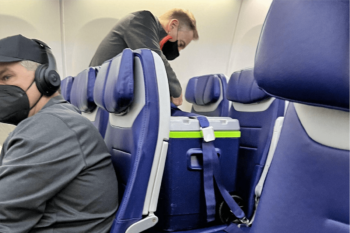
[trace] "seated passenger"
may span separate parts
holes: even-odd
[[[60,81],[59,75],[55,71],[56,67],[55,60],[49,48],[43,42],[18,35],[0,39],[0,122],[18,125],[8,137],[3,146],[0,157],[0,232],[108,232],[118,206],[118,201],[117,179],[105,143],[97,130],[89,121],[76,112],[75,108],[64,100],[58,92]]]

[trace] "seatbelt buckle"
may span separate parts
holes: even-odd
[[[215,139],[215,137],[214,130],[212,126],[209,126],[205,128],[200,127],[201,133],[202,131],[203,139],[206,142],[214,141]]]
[[[241,223],[247,225],[245,226],[249,226],[249,221],[250,223],[249,219],[248,219],[245,217],[241,218],[239,220]]]

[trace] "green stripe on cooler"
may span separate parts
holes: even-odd
[[[200,131],[171,131],[169,137],[172,138],[202,138],[202,132]],[[216,131],[214,132],[215,138],[240,138],[241,136],[241,132],[239,131]]]

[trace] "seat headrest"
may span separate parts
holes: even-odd
[[[96,106],[95,102],[94,101],[93,91],[95,83],[96,77],[97,69],[93,67],[89,67],[89,68],[84,70],[78,74],[75,78],[72,86],[71,95],[71,103],[75,106],[81,111],[84,112],[91,112],[95,110]]]
[[[220,77],[218,77],[222,74],[215,74],[211,75],[206,75],[202,76],[194,77],[190,79],[187,85],[185,96],[185,99],[190,103],[203,106],[209,104],[214,103],[220,98],[221,92],[221,87],[220,89],[221,84]]]
[[[349,111],[349,0],[295,0],[291,1],[281,0],[274,0],[265,21],[256,54],[255,67],[255,77],[259,86],[268,93],[275,96],[301,103]]]
[[[254,72],[253,68],[249,69],[245,69],[240,71],[235,72],[232,74],[228,83],[227,99],[234,102],[242,103],[246,104],[255,103],[270,97],[263,91],[259,88],[254,78]]]
[[[105,62],[102,65],[97,76],[96,83],[94,91],[95,101],[98,106],[111,113],[121,114],[126,111],[131,104],[134,98],[134,71],[133,73],[134,56],[132,50],[128,49],[124,49],[123,52],[112,59]]]
[[[66,77],[66,78],[62,80],[61,85],[61,94],[64,98],[66,100],[69,102],[70,102],[70,98],[72,85],[74,81],[74,77],[70,76]]]

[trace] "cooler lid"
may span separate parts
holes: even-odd
[[[211,127],[212,126],[215,132],[216,131],[236,131],[240,130],[239,123],[238,119],[233,119],[229,117],[207,117]],[[200,128],[198,120],[187,117],[171,117],[170,124],[170,131],[200,131]]]

